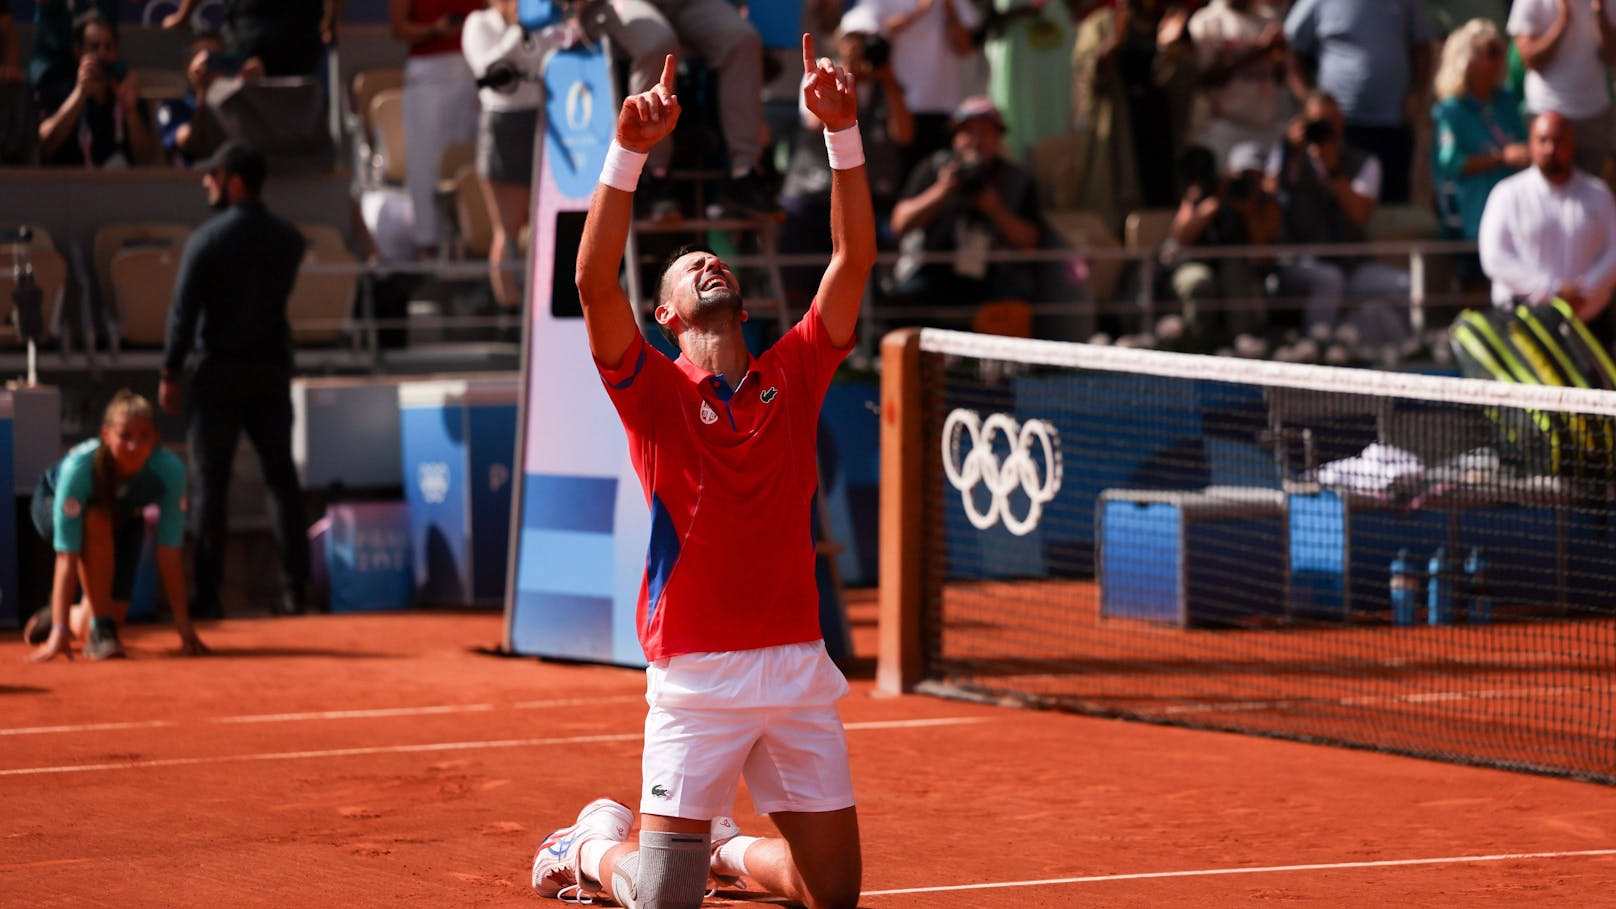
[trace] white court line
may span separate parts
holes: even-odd
[[[201,719],[194,722],[224,724],[244,724],[460,714],[488,712],[500,708],[494,704],[465,704],[411,707],[317,711],[290,713],[217,717]],[[170,728],[185,724],[180,720],[152,720],[52,726],[0,728],[0,736],[68,733],[141,729]],[[519,710],[544,709],[644,700],[642,694],[517,702],[506,706]]]
[[[1519,860],[1603,856],[1616,856],[1616,849],[1502,854],[1412,859],[1210,869],[1101,875],[1035,880],[897,889],[862,892],[863,897],[1015,888],[1131,880],[1194,877],[1406,866],[1493,862]]]
[[[292,760],[375,755],[573,745],[641,740],[644,731],[628,733],[565,737],[430,743],[303,751],[142,760],[119,762],[6,769],[0,770],[0,777],[75,773],[114,770],[159,768],[230,762]],[[844,724],[848,731],[929,727],[989,722],[992,717],[953,717],[917,720],[874,721]]]

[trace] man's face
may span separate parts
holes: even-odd
[[[731,270],[714,254],[699,251],[686,254],[671,265],[664,279],[665,300],[659,307],[659,322],[665,314],[676,318],[688,325],[702,325],[717,316],[730,316],[741,311],[743,302],[738,282]]]
[[[204,173],[203,184],[206,191],[209,206],[215,210],[223,210],[228,207],[229,203],[227,188],[228,182],[228,175],[222,170],[213,170]]]
[[[108,64],[116,62],[119,58],[117,41],[114,35],[106,28],[98,24],[89,26],[84,32],[83,43],[80,49],[82,54],[92,55],[102,62]]]
[[[999,155],[1002,143],[1000,131],[993,121],[984,117],[976,117],[966,121],[955,130],[953,137],[953,148],[956,154],[962,156],[972,156],[985,160],[991,160]]]
[[[1572,158],[1574,150],[1574,138],[1568,122],[1561,116],[1550,113],[1538,116],[1533,122],[1529,139],[1530,152],[1533,164],[1550,183],[1561,184],[1572,176]]]

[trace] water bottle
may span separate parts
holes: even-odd
[[[1486,575],[1487,563],[1482,557],[1478,548],[1472,548],[1465,561],[1463,567],[1466,584],[1466,602],[1469,622],[1475,624],[1486,624],[1490,622],[1492,607],[1492,597]]]
[[[1428,593],[1427,612],[1428,624],[1432,626],[1450,624],[1452,619],[1452,582],[1446,557],[1445,547],[1438,547],[1432,554],[1428,564]]]
[[[1403,548],[1398,553],[1396,558],[1390,563],[1390,599],[1394,624],[1401,626],[1411,626],[1414,622],[1417,594],[1419,583],[1409,556],[1409,549]]]

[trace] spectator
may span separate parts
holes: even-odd
[[[1432,111],[1439,211],[1450,234],[1468,239],[1477,238],[1483,209],[1493,186],[1531,161],[1516,97],[1502,84],[1506,73],[1506,49],[1496,25],[1487,19],[1474,19],[1454,31],[1446,40],[1434,85],[1438,100]]]
[[[104,412],[100,436],[78,444],[39,478],[29,509],[37,532],[56,550],[50,602],[32,615],[24,628],[24,640],[35,647],[28,659],[42,663],[61,653],[71,657],[71,637],[83,640],[85,655],[94,660],[125,656],[117,630],[127,615],[146,534],[145,508],[157,505],[156,560],[185,655],[207,654],[207,649],[193,629],[187,609],[183,554],[185,467],[178,457],[160,446],[152,406],[147,399],[124,388],[115,394]]]
[[[1600,177],[1605,174],[1616,124],[1609,92],[1609,68],[1616,64],[1616,4],[1600,0],[1515,0],[1506,26],[1526,68],[1524,86],[1526,109],[1533,115],[1554,111],[1568,120],[1575,135],[1576,167]]]
[[[906,175],[934,153],[951,146],[950,116],[961,100],[962,58],[973,51],[971,32],[981,23],[978,12],[971,0],[860,0],[859,5],[875,15],[891,49],[891,64],[895,77],[904,90],[906,103],[914,121],[914,136],[901,158],[900,166]]]
[[[972,307],[985,302],[1009,299],[1031,301],[1037,290],[1033,270],[1021,264],[992,263],[987,259],[993,250],[1029,250],[1038,247],[1042,238],[1041,213],[1032,175],[1002,156],[1004,124],[1001,114],[987,97],[975,96],[963,100],[953,115],[952,149],[934,153],[915,168],[892,215],[892,228],[904,254],[894,269],[892,293],[920,305],[955,304]],[[955,260],[948,264],[921,264],[917,254],[951,252]]]
[[[436,256],[441,237],[436,197],[442,153],[451,145],[475,140],[479,111],[475,81],[460,44],[465,17],[481,8],[484,0],[389,0],[389,15],[394,36],[408,45],[408,60],[404,73],[403,101],[406,153],[406,186],[412,203],[412,230],[418,256]]]
[[[836,38],[838,63],[854,75],[858,102],[858,119],[862,135],[867,139],[865,165],[878,222],[886,221],[902,187],[901,151],[912,138],[913,122],[885,51],[877,18],[865,7],[854,7],[843,16]],[[787,217],[780,236],[781,253],[827,253],[831,251],[829,230],[832,172],[823,136],[823,124],[803,107],[799,115],[804,128],[799,132],[787,170],[781,198]],[[786,280],[788,290],[813,286],[811,281]],[[791,269],[792,277],[809,277],[799,269]],[[872,46],[878,49],[873,58],[869,51]]]
[[[490,0],[489,7],[468,15],[462,36],[462,49],[481,88],[479,94],[481,109],[477,139],[476,166],[493,229],[489,258],[490,276],[496,302],[507,308],[521,307],[521,290],[516,276],[505,268],[520,261],[516,246],[520,231],[528,224],[535,141],[539,111],[543,98],[539,85],[529,77],[539,74],[544,47],[519,24],[517,0]]]
[[[34,91],[38,108],[43,111],[57,109],[76,86],[81,54],[76,52],[75,25],[80,17],[92,12],[99,13],[109,28],[116,34],[120,16],[118,0],[38,0],[35,7],[34,33],[28,67],[28,80]]]
[[[1571,304],[1579,318],[1589,323],[1600,320],[1595,332],[1606,345],[1612,340],[1608,303],[1616,277],[1616,205],[1606,184],[1575,167],[1575,128],[1568,118],[1550,111],[1533,119],[1529,139],[1532,167],[1502,180],[1489,196],[1480,224],[1479,247],[1482,267],[1491,279],[1493,304],[1506,309],[1521,301],[1538,306],[1557,297]]]
[[[989,67],[989,94],[1005,115],[1007,129],[1005,146],[1011,157],[1024,161],[1041,139],[1070,133],[1071,50],[1079,0],[1000,0],[1001,11],[990,10],[987,19],[985,52]]]
[[[681,43],[691,46],[716,74],[718,115],[728,156],[728,175],[704,213],[708,218],[747,218],[776,215],[779,210],[758,169],[763,162],[763,49],[760,35],[728,0],[591,0],[584,19],[591,32],[604,31],[631,61],[627,92],[632,95],[650,90],[659,80],[666,56],[679,53]],[[674,143],[661,143],[650,152],[647,167],[654,178],[637,201],[644,216],[660,221],[678,218],[681,210],[666,179]]]
[[[1444,38],[1472,19],[1482,18],[1490,21],[1502,32],[1505,28],[1508,15],[1508,0],[1426,0],[1427,14],[1432,25],[1434,34]]]
[[[1187,26],[1194,47],[1200,87],[1206,103],[1206,115],[1197,132],[1195,142],[1212,150],[1222,167],[1234,146],[1251,141],[1266,149],[1278,142],[1286,119],[1281,77],[1284,58],[1284,32],[1280,18],[1271,3],[1248,0],[1215,0],[1192,15]]]
[[[1414,122],[1425,115],[1429,105],[1421,100],[1429,84],[1432,31],[1419,0],[1297,0],[1285,19],[1285,35],[1290,45],[1293,88],[1299,101],[1315,88],[1329,93],[1338,102],[1346,121],[1345,142],[1377,157],[1382,169],[1382,198],[1389,203],[1404,204],[1411,199],[1411,172],[1415,141]]]
[[[197,31],[188,45],[186,63],[187,91],[182,97],[165,100],[158,105],[157,124],[161,145],[170,162],[179,167],[188,167],[192,162],[208,156],[221,140],[218,128],[207,115],[199,112],[206,100],[208,88],[221,76],[230,74],[236,64],[226,54],[222,37],[216,31]]]
[[[326,44],[333,43],[343,0],[225,0],[225,31],[230,40],[232,53],[242,62],[253,61],[252,67],[271,77],[313,77],[319,74]],[[162,26],[166,29],[178,28],[190,22],[193,11],[203,0],[180,0],[179,9],[163,19]]]
[[[1097,9],[1081,22],[1074,52],[1074,105],[1089,135],[1082,206],[1097,211],[1118,233],[1128,213],[1138,207],[1173,208],[1180,198],[1172,178],[1188,129],[1194,91],[1194,68],[1186,26],[1189,15],[1181,5],[1160,0],[1120,0],[1115,7]]]
[[[290,380],[293,363],[287,303],[303,258],[306,242],[294,226],[268,212],[260,198],[267,167],[263,154],[228,141],[199,166],[210,206],[219,212],[193,233],[183,253],[168,322],[158,400],[167,413],[178,414],[184,401],[192,463],[200,478],[190,501],[197,534],[190,616],[219,617],[219,591],[228,524],[228,494],[234,457],[242,430],[253,445],[273,499],[283,585],[282,611],[303,612],[309,569],[303,503],[291,452],[292,413]],[[186,393],[179,384],[192,348],[197,352]]]
[[[120,57],[117,36],[101,13],[90,12],[79,18],[74,24],[74,47],[80,58],[76,84],[58,106],[48,109],[39,126],[40,161],[46,165],[117,168],[154,163],[159,152],[150,109],[141,97],[138,76],[128,71]]]
[[[1300,244],[1363,243],[1366,239],[1365,228],[1376,206],[1381,186],[1381,163],[1371,154],[1346,142],[1341,111],[1329,93],[1314,91],[1304,103],[1303,116],[1290,124],[1285,142],[1269,157],[1267,181],[1282,210],[1282,237],[1289,242]],[[1350,302],[1355,308],[1348,316],[1361,342],[1375,347],[1402,341],[1407,329],[1405,308],[1410,286],[1406,273],[1365,257],[1313,254],[1282,265],[1277,273],[1282,296],[1303,298],[1305,323],[1310,333],[1334,334],[1344,306]]]
[[[1216,171],[1216,159],[1210,149],[1193,145],[1185,152],[1184,173],[1185,193],[1173,222],[1165,259],[1174,265],[1171,277],[1172,288],[1190,332],[1218,344],[1242,334],[1255,331],[1264,323],[1262,291],[1267,263],[1252,255],[1196,260],[1193,249],[1221,246],[1249,247],[1272,244],[1278,237],[1281,215],[1277,201],[1263,189],[1264,156],[1262,146],[1249,142],[1235,146],[1226,157],[1225,177]]]

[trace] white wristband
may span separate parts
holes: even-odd
[[[647,153],[631,151],[612,141],[604,162],[599,182],[616,189],[627,192],[635,192],[641,172],[648,157]]]
[[[846,170],[856,168],[863,165],[865,161],[861,138],[857,122],[850,126],[834,132],[828,130],[824,132],[830,167],[834,170]]]

